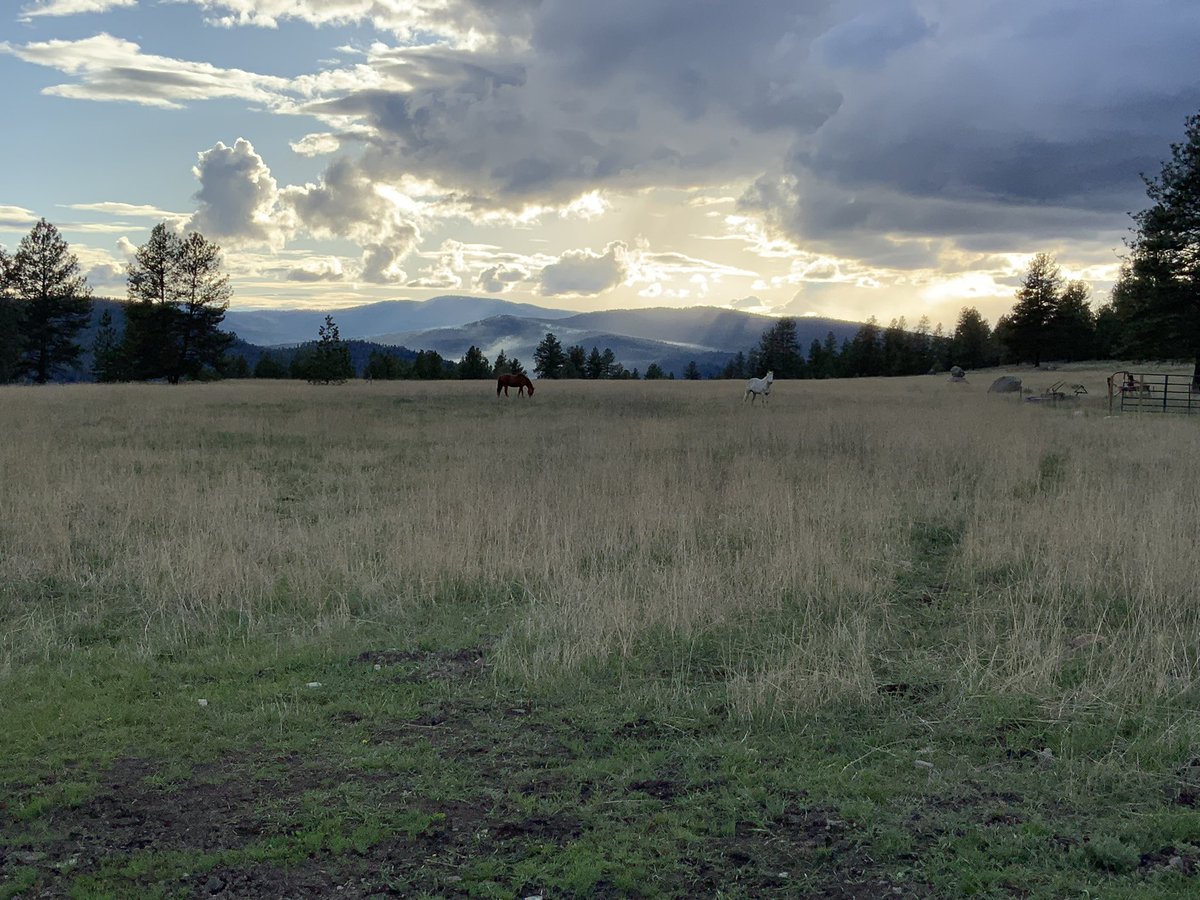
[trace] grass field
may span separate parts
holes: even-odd
[[[995,373],[903,379],[776,383],[769,404],[742,404],[740,382],[542,382],[533,399],[496,399],[491,383],[87,385],[0,389],[0,897],[959,897],[1194,897],[1200,889],[1200,557],[1200,482],[1190,476],[1200,418],[1108,414],[1103,365],[1019,373],[1036,392],[1061,379],[1086,385],[1087,396],[1051,406],[985,393]]]

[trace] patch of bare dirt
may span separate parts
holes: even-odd
[[[733,836],[716,840],[705,858],[690,860],[694,876],[688,887],[694,896],[710,896],[735,888],[752,897],[800,897],[831,900],[877,900],[881,898],[918,898],[932,896],[932,891],[922,884],[898,885],[885,877],[878,864],[857,843],[850,828],[829,809],[792,807],[765,823],[737,822]]]
[[[95,794],[79,807],[54,811],[48,818],[48,824],[63,836],[58,850],[76,855],[97,856],[110,852],[130,853],[149,848],[159,851],[210,851],[247,846],[261,834],[264,824],[258,813],[259,802],[280,790],[277,782],[235,776],[230,765],[204,767],[196,773],[196,778],[173,788],[164,789],[147,784],[146,778],[157,771],[155,764],[140,758],[119,759],[104,775]]]
[[[399,682],[416,682],[433,679],[458,679],[482,674],[490,670],[482,646],[455,650],[435,651],[388,649],[366,651],[353,658],[352,663],[367,664],[380,668],[398,667],[402,670],[395,680]]]

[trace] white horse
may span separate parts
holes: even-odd
[[[743,398],[743,402],[750,397],[752,405],[759,395],[763,396],[764,402],[766,402],[770,392],[771,386],[774,380],[773,371],[769,371],[764,378],[753,378],[748,381],[746,392]]]

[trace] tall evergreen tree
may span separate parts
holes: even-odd
[[[340,332],[331,315],[326,315],[324,322],[318,329],[318,341],[308,357],[305,376],[310,383],[317,384],[341,383],[354,377],[354,370],[347,345],[340,339]]]
[[[881,344],[882,362],[882,373],[891,376],[897,376],[915,374],[912,345],[913,341],[907,330],[907,324],[904,317],[892,320],[884,331]]]
[[[1200,390],[1200,112],[1185,119],[1185,140],[1171,145],[1171,156],[1157,177],[1143,176],[1151,206],[1134,215],[1135,235],[1129,246],[1130,255],[1113,290],[1113,306],[1128,332],[1127,348],[1156,355],[1188,356],[1194,360],[1193,385]]]
[[[487,379],[492,377],[492,368],[487,359],[478,347],[471,345],[458,364],[458,378],[466,380],[472,380]]]
[[[808,377],[817,379],[830,377],[830,361],[826,360],[824,348],[821,341],[814,338],[810,344],[807,361],[806,370]]]
[[[8,383],[17,377],[21,354],[20,323],[20,310],[13,293],[13,259],[0,247],[0,384]]]
[[[141,379],[165,377],[176,365],[174,349],[175,343],[176,305],[178,298],[176,267],[181,251],[181,239],[169,229],[166,223],[160,223],[152,229],[149,239],[137,249],[128,267],[126,321],[122,350],[131,378]]]
[[[1055,354],[1071,362],[1089,358],[1094,354],[1096,342],[1096,319],[1090,305],[1090,288],[1084,281],[1074,280],[1067,283],[1056,303],[1050,322],[1051,342]]]
[[[215,367],[233,340],[233,335],[220,330],[232,292],[227,275],[221,272],[220,248],[197,232],[191,232],[180,243],[176,270],[178,282],[177,286],[176,339],[173,366],[167,374],[169,382],[176,383],[184,376],[196,377],[206,366]]]
[[[934,348],[934,341],[928,316],[922,316],[918,322],[916,329],[912,336],[913,342],[913,374],[925,374],[930,372],[934,369],[936,356]]]
[[[757,352],[753,355],[754,363],[749,374],[759,375],[772,370],[776,379],[787,378],[799,378],[803,376],[804,362],[803,352],[799,344],[796,319],[784,316],[764,331]]]
[[[123,380],[126,376],[121,349],[121,341],[115,327],[111,311],[106,309],[101,315],[93,346],[93,355],[92,374],[98,382],[114,382]]]
[[[652,362],[647,368],[644,378],[647,380],[655,380],[664,379],[666,375],[662,367],[656,362]]]
[[[1030,263],[1016,296],[1017,302],[1008,318],[1006,337],[1011,355],[1019,361],[1030,361],[1038,368],[1052,346],[1052,321],[1063,282],[1059,267],[1050,254],[1038,253]]]
[[[512,373],[511,364],[502,348],[498,354],[493,365],[493,374],[497,376],[508,373]]]
[[[695,361],[691,359],[685,368],[684,373],[684,378],[687,380],[701,380],[701,374]]]
[[[20,243],[8,267],[11,290],[20,311],[21,350],[18,369],[31,377],[37,384],[45,383],[59,371],[77,366],[81,351],[76,339],[80,331],[87,325],[91,311],[90,292],[77,260],[56,228],[43,218]]]
[[[590,379],[599,379],[604,377],[605,369],[603,358],[597,346],[593,346],[588,356],[585,367],[586,377]]]
[[[601,355],[601,378],[614,378],[619,377],[621,371],[623,371],[623,366],[616,361],[614,351],[610,348],[606,347]]]
[[[557,379],[561,377],[567,358],[563,350],[561,343],[552,332],[547,332],[545,336],[534,351],[534,371],[540,378]]]
[[[586,378],[587,353],[581,345],[574,345],[567,349],[567,358],[563,370],[562,378]]]
[[[978,369],[994,364],[990,350],[991,332],[989,324],[975,307],[963,307],[960,311],[951,341],[954,364],[965,369]]]
[[[826,361],[829,373],[828,377],[838,377],[842,374],[841,367],[841,353],[836,336],[832,330],[829,330],[822,344],[823,350],[823,357]]]
[[[843,374],[850,377],[861,376],[876,376],[884,374],[884,363],[881,342],[881,337],[877,319],[873,316],[860,326],[852,340],[844,346],[843,353],[844,369]]]

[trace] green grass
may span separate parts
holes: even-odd
[[[317,877],[351,895],[464,896],[785,896],[855,884],[865,893],[886,886],[914,896],[1191,896],[1200,855],[1200,823],[1188,785],[1200,789],[1183,736],[1195,725],[1184,708],[1116,720],[1103,708],[1060,716],[1031,698],[962,695],[942,689],[887,692],[875,706],[825,709],[796,719],[746,723],[730,718],[719,683],[705,676],[716,652],[697,645],[692,685],[655,684],[654,666],[597,665],[559,682],[518,683],[447,651],[480,647],[506,627],[507,610],[498,606],[468,625],[446,604],[405,619],[345,629],[314,642],[201,646],[135,662],[120,646],[81,647],[69,663],[26,664],[6,682],[6,728],[0,736],[0,776],[6,820],[0,835],[8,896],[45,892],[79,896],[187,896],[208,884],[302,886]],[[918,528],[914,543],[927,558],[912,570],[938,575],[937,555],[953,541],[953,528]],[[413,650],[376,668],[365,650]],[[180,826],[177,816],[194,818],[197,831]]]

